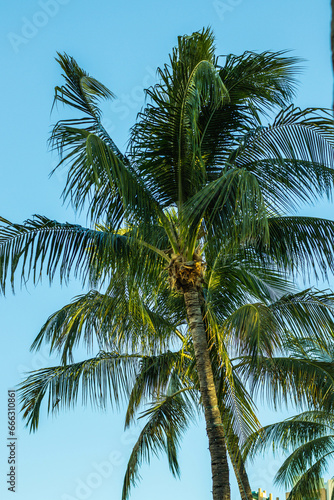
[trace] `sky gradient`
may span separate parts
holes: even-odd
[[[52,125],[63,113],[61,109],[50,114],[55,85],[61,84],[60,70],[55,58],[57,52],[65,52],[74,57],[83,68],[113,91],[118,99],[103,105],[104,123],[121,151],[125,148],[129,129],[144,103],[143,89],[156,82],[156,68],[166,62],[178,36],[211,26],[216,36],[217,54],[242,53],[247,50],[257,51],[290,49],[292,55],[304,58],[298,94],[295,103],[301,107],[332,107],[332,75],[330,53],[330,2],[326,0],[209,0],[171,0],[165,3],[149,0],[121,2],[98,0],[94,3],[86,0],[13,0],[0,5],[1,109],[0,215],[19,224],[36,213],[56,220],[85,224],[85,216],[76,216],[70,208],[62,205],[60,198],[66,176],[60,172],[49,179],[49,174],[56,164],[57,157],[48,150],[47,142]],[[127,459],[139,429],[124,434],[123,427],[124,410],[101,412],[79,406],[54,418],[42,414],[39,431],[31,435],[18,415],[17,484],[16,500],[119,500]],[[9,289],[6,298],[0,296],[0,498],[6,500],[14,497],[6,485],[8,449],[6,445],[7,429],[7,391],[19,383],[25,372],[54,364],[58,361],[49,357],[47,348],[38,353],[29,352],[29,347],[47,317],[83,291],[79,283],[72,280],[68,287],[61,287],[56,281],[50,288],[46,279],[36,287],[28,283],[25,289],[17,288],[15,297]],[[153,459],[151,466],[142,468],[142,482],[132,491],[131,500],[183,498],[202,500],[211,498],[210,463],[203,420],[185,436],[180,454],[181,481],[174,480],[164,459]],[[281,461],[268,455],[264,460],[258,460],[249,470],[251,487],[264,489],[283,499],[283,492],[272,485],[272,479]],[[303,207],[302,212],[333,219],[333,207],[325,202],[312,207]],[[260,419],[265,425],[276,417],[265,408],[264,401],[260,406]],[[238,499],[239,495],[233,482],[232,499]]]

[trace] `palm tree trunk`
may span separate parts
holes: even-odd
[[[199,297],[199,293],[196,287],[193,287],[184,292],[185,303],[192,336],[196,360],[197,371],[200,385],[200,389],[205,416],[207,434],[209,441],[209,448],[211,459],[212,478],[213,490],[213,500],[230,500],[229,468],[228,467],[225,437],[219,410],[213,374],[210,359],[208,346]]]
[[[237,478],[238,485],[242,500],[252,500],[253,498],[251,488],[249,482],[248,476],[245,468],[243,460],[241,459],[239,466]]]
[[[229,436],[227,440],[227,447],[237,482],[241,498],[241,500],[253,500],[253,497],[247,473],[244,464],[240,448],[239,439],[237,435],[235,435],[231,428]]]
[[[249,482],[248,476],[242,458],[239,456],[237,460],[233,460],[232,463],[236,478],[240,494],[242,500],[253,500],[251,488]]]

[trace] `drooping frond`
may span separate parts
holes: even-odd
[[[180,472],[177,457],[177,453],[182,435],[189,425],[190,420],[194,418],[192,408],[188,405],[183,389],[171,394],[163,396],[152,403],[150,409],[143,413],[142,417],[148,417],[148,421],[141,432],[139,437],[132,451],[128,464],[124,480],[122,498],[124,500],[128,498],[131,486],[135,486],[139,478],[139,469],[142,462],[149,462],[152,454],[157,455],[161,452],[166,452],[170,469],[173,474],[178,476]]]
[[[263,357],[257,368],[253,369],[251,359],[241,358],[238,368],[243,378],[247,378],[250,388],[251,394],[256,394],[264,400],[270,401],[275,408],[284,403],[293,402],[295,406],[303,408],[305,404],[312,404],[314,408],[327,407],[329,410],[333,408],[334,402],[334,392],[333,388],[334,380],[334,372],[332,363],[304,358],[300,357],[296,358],[289,356],[277,356],[270,358]]]
[[[258,432],[250,436],[244,449],[245,456],[253,460],[258,452],[265,452],[270,446],[274,453],[283,451],[286,452],[297,449],[300,445],[317,440],[331,433],[334,423],[332,414],[322,411],[306,411],[283,421],[268,425],[264,427]]]
[[[63,120],[59,123],[75,126],[82,126],[98,132],[110,145],[116,154],[121,154],[120,152],[103,127],[101,123],[101,111],[98,106],[99,100],[112,99],[115,97],[111,91],[97,80],[91,76],[78,65],[74,58],[67,55],[58,53],[56,60],[64,72],[65,85],[55,87],[54,105],[60,103],[71,107],[87,115],[81,119],[67,120]]]
[[[292,332],[295,337],[312,337],[316,340],[332,341],[334,336],[334,294],[330,291],[323,291],[307,289],[297,293],[285,295],[271,305],[270,308],[280,325],[282,330],[286,330]]]
[[[232,344],[231,348],[234,350],[236,355],[249,355],[255,364],[259,363],[259,359],[264,355],[271,356],[280,343],[280,334],[279,324],[276,319],[270,308],[262,303],[246,304],[240,307],[226,319],[223,328],[227,342]]]
[[[256,452],[266,450],[271,446],[274,452],[282,450],[291,453],[281,466],[275,477],[276,484],[292,489],[288,498],[292,500],[302,500],[302,498],[317,496],[322,483],[321,478],[327,470],[328,461],[333,452],[334,440],[332,415],[322,411],[308,411],[286,420],[264,427],[261,432],[250,437],[244,451],[252,458]]]
[[[64,199],[70,199],[75,209],[82,210],[88,201],[91,216],[94,220],[103,218],[115,228],[119,227],[123,220],[131,215],[143,221],[147,216],[151,221],[162,215],[159,204],[153,193],[148,191],[141,180],[134,172],[129,165],[125,164],[106,142],[100,137],[88,129],[71,127],[58,122],[53,131],[52,142],[62,156],[61,160],[57,168],[64,165],[68,166],[68,171],[66,185],[63,193]]]
[[[43,326],[32,344],[32,349],[39,349],[44,341],[50,345],[50,352],[56,351],[60,354],[63,363],[72,362],[74,349],[82,342],[91,351],[96,344],[102,350],[110,350],[114,349],[132,352],[139,350],[143,355],[149,353],[160,352],[170,347],[177,338],[177,324],[175,324],[175,314],[167,314],[159,305],[153,306],[153,297],[143,297],[143,290],[131,287],[123,277],[120,276],[113,280],[113,286],[109,287],[108,294],[103,294],[94,290],[78,297],[72,302],[51,315]]]
[[[60,167],[68,167],[67,181],[63,193],[64,199],[70,198],[75,209],[82,210],[88,201],[90,214],[94,220],[103,218],[113,225],[114,229],[120,226],[123,220],[130,213],[143,220],[147,217],[155,219],[160,211],[158,200],[154,198],[153,193],[148,191],[141,180],[136,174],[128,159],[121,153],[101,123],[101,112],[98,106],[98,100],[114,97],[112,93],[102,84],[82,70],[72,57],[58,54],[58,61],[64,71],[65,85],[55,88],[55,102],[60,102],[73,108],[84,115],[80,118],[61,120],[55,125],[50,140],[51,145],[59,152],[61,158],[56,170]]]
[[[279,271],[273,266],[264,266],[262,261],[259,257],[252,249],[241,251],[235,255],[229,255],[223,246],[218,253],[215,243],[206,245],[205,253],[207,265],[206,280],[206,299],[207,307],[216,318],[216,322],[222,324],[226,317],[230,315],[240,307],[251,301],[260,301],[268,304],[275,301],[285,294],[290,293],[295,290],[295,286]]]
[[[171,375],[187,381],[188,385],[193,385],[187,375],[187,370],[189,363],[192,359],[183,349],[177,352],[168,351],[157,356],[143,357],[140,363],[140,369],[130,395],[125,422],[127,427],[134,419],[138,407],[148,400],[153,397],[159,398],[161,395],[166,393],[170,382]]]
[[[255,248],[261,254],[265,257],[267,253],[269,259],[274,259],[278,266],[295,275],[301,273],[309,279],[311,271],[317,279],[321,277],[328,280],[328,272],[334,272],[334,247],[333,243],[334,239],[334,222],[330,220],[312,217],[298,216],[287,216],[285,217],[272,217],[268,218],[268,223],[270,244],[266,245],[259,237],[259,242]]]
[[[114,232],[99,231],[85,228],[79,225],[67,223],[59,223],[42,216],[35,216],[35,219],[28,220],[22,225],[11,223],[0,228],[0,283],[2,291],[5,292],[6,280],[9,279],[14,290],[14,282],[16,271],[20,273],[22,282],[31,278],[35,284],[41,279],[43,271],[48,276],[50,283],[54,279],[56,272],[59,272],[60,280],[67,282],[71,271],[84,280],[88,277],[91,270],[98,271],[98,264],[103,272],[111,269],[116,260],[126,256],[130,250],[125,236]]]
[[[20,384],[19,389],[22,412],[27,424],[33,432],[38,428],[40,409],[44,398],[48,399],[47,413],[56,412],[61,408],[71,408],[77,403],[80,391],[82,403],[86,405],[88,401],[95,406],[105,408],[109,400],[114,405],[118,405],[124,396],[128,396],[131,387],[135,379],[138,361],[142,357],[137,354],[120,354],[116,352],[101,352],[94,358],[68,365],[46,368],[33,372]]]
[[[238,376],[237,372],[232,368],[231,373],[228,373],[228,369],[222,364],[216,374],[218,386],[217,387],[217,395],[226,437],[227,440],[231,440],[230,455],[233,460],[233,452],[232,443],[237,437],[238,443],[237,450],[239,454],[239,446],[244,443],[249,435],[259,429],[261,426],[256,414],[256,407],[254,402],[248,393],[244,385]]]

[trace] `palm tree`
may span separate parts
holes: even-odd
[[[229,486],[225,436],[210,358],[211,341],[206,328],[206,319],[219,326],[220,315],[212,309],[205,313],[207,279],[226,287],[220,293],[221,303],[226,302],[227,282],[221,282],[220,273],[226,254],[236,259],[253,256],[269,273],[271,267],[290,274],[314,271],[323,275],[334,269],[333,246],[334,223],[327,220],[286,215],[300,203],[322,196],[331,196],[333,185],[333,124],[327,112],[313,109],[301,110],[289,104],[294,93],[295,60],[282,53],[246,53],[241,56],[227,56],[221,66],[214,52],[214,38],[209,29],[189,36],[180,37],[167,65],[157,71],[161,82],[146,91],[150,101],[133,127],[127,153],[122,154],[102,125],[98,100],[113,97],[108,89],[81,69],[72,57],[60,54],[58,60],[64,72],[65,85],[56,88],[55,101],[68,105],[84,116],[59,121],[54,128],[50,142],[61,154],[60,166],[66,166],[69,171],[63,197],[71,200],[76,210],[87,208],[94,228],[56,222],[40,216],[21,225],[2,220],[0,264],[1,287],[4,293],[7,280],[13,284],[17,271],[24,280],[30,277],[36,282],[45,271],[51,282],[58,270],[62,281],[67,281],[71,272],[90,285],[113,288],[119,277],[127,275],[127,280],[145,297],[148,289],[165,276],[173,290],[165,295],[179,293],[184,304],[192,340],[211,457],[214,500],[229,499]],[[140,340],[125,318],[113,330],[127,341],[133,352],[140,346]],[[272,124],[264,126],[261,121],[275,106],[279,111]],[[77,339],[74,334],[69,337],[63,360],[65,364]],[[132,285],[119,283],[119,292],[127,296]],[[112,296],[115,309],[122,301],[118,296]],[[111,332],[101,331],[98,335],[106,339]],[[213,327],[215,338],[219,338],[219,328]],[[169,342],[160,335],[159,342]],[[144,308],[137,313],[146,316]]]
[[[333,390],[334,384],[334,360],[333,341],[328,342],[318,341],[314,337],[296,340],[289,344],[290,353],[301,367],[309,367],[303,374],[304,381],[308,380],[314,387],[314,397],[304,399],[302,412],[283,421],[265,426],[259,433],[255,433],[249,437],[243,453],[251,458],[260,451],[266,451],[270,446],[274,453],[281,452],[288,456],[285,460],[275,476],[275,483],[290,489],[289,499],[300,500],[304,498],[315,498],[319,497],[323,477],[334,454]],[[308,409],[304,411],[307,404]]]

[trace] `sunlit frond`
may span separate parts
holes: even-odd
[[[136,354],[125,354],[100,352],[96,357],[75,364],[46,368],[33,372],[20,384],[19,389],[22,412],[28,426],[34,432],[38,427],[41,404],[44,398],[48,399],[47,413],[56,412],[61,408],[72,408],[77,402],[80,392],[82,403],[86,405],[88,401],[95,406],[105,408],[108,401],[117,407],[124,397],[128,396],[132,384],[135,379],[138,362],[141,356]]]
[[[157,455],[161,452],[166,452],[170,469],[173,475],[179,476],[180,472],[177,457],[177,453],[182,435],[189,425],[190,421],[194,418],[194,413],[192,408],[187,402],[182,389],[174,393],[162,397],[152,402],[151,408],[143,413],[141,417],[147,417],[148,421],[141,432],[139,437],[132,451],[128,464],[123,486],[122,499],[124,500],[128,498],[131,486],[135,486],[139,478],[139,468],[142,462],[149,462],[152,454]]]

